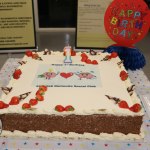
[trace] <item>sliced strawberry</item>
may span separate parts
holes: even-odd
[[[128,109],[129,107],[127,103],[127,102],[122,100],[122,102],[121,100],[118,104],[120,108],[123,108]]]
[[[8,108],[10,106],[2,101],[0,101],[0,109]]]
[[[27,103],[25,103],[22,105],[22,109],[30,109],[31,107],[31,105]]]
[[[128,74],[127,73],[127,72],[123,70],[120,72],[120,77]]]
[[[38,94],[37,96],[36,94],[36,99],[39,101],[43,101],[44,99],[44,97],[43,96]]]
[[[117,52],[112,52],[110,56],[112,57],[110,58],[115,58],[119,55],[118,54]]]
[[[47,86],[42,85],[42,86],[39,87],[39,89],[44,91],[45,93],[47,90]]]
[[[99,63],[95,60],[94,60],[91,62],[93,65],[97,65]]]
[[[14,72],[13,77],[13,78],[17,80],[18,78],[19,80],[20,76],[19,74],[15,74]]]
[[[9,101],[9,105],[18,105],[20,101],[19,97],[15,96],[13,98],[12,96],[10,103]]]
[[[73,106],[69,105],[64,108],[66,112],[67,111],[74,111],[75,110]]]
[[[141,109],[142,108],[140,104],[137,103],[135,104],[131,107],[130,106],[129,110],[135,112],[139,112]]]
[[[32,106],[39,104],[38,103],[37,99],[30,99],[29,104]]]
[[[23,72],[19,69],[18,69],[16,70],[15,70],[14,74],[21,75],[22,73]]]
[[[36,95],[44,95],[44,91],[42,90],[38,90],[36,93]]]
[[[56,105],[55,108],[55,110],[59,112],[62,112],[66,109],[61,105]]]
[[[93,62],[89,59],[87,59],[86,62],[87,64],[91,64]]]
[[[24,53],[29,57],[32,57],[32,51],[28,50]]]

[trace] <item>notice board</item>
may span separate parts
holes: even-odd
[[[36,47],[35,28],[34,20],[33,1],[34,0],[0,0],[0,50],[15,49],[28,49],[26,48],[35,49]]]
[[[76,48],[93,48],[97,49],[101,48],[105,48],[115,43],[110,39],[105,30],[104,23],[104,19],[105,11],[112,1],[113,0],[78,0],[77,13],[77,17],[76,36]]]

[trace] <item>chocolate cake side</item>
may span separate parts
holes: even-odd
[[[56,131],[64,133],[74,132],[77,133],[82,134],[85,132],[96,134],[104,133],[108,133],[111,134],[115,132],[119,132],[127,135],[128,134],[130,133],[135,134],[140,134],[140,131],[142,123],[143,116],[119,116],[102,114],[86,115],[71,115],[63,116],[49,115],[21,114],[2,114],[4,115],[0,115],[0,119],[2,120],[3,126],[3,130],[12,131],[18,130],[24,132],[40,130],[41,131],[51,132]]]

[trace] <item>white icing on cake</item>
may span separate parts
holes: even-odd
[[[131,116],[136,116],[136,115],[140,116],[144,114],[143,109],[137,113],[135,113],[127,109],[119,108],[117,104],[113,100],[109,100],[105,95],[109,95],[115,97],[120,98],[128,103],[129,107],[136,103],[141,103],[135,92],[131,97],[127,91],[127,87],[132,85],[129,78],[125,81],[122,81],[119,76],[120,72],[125,69],[122,64],[120,69],[117,64],[120,60],[119,57],[113,58],[109,61],[101,61],[108,53],[99,53],[99,55],[93,56],[87,54],[91,60],[97,60],[99,64],[97,66],[100,73],[101,86],[94,88],[84,88],[78,87],[80,88],[60,87],[49,87],[47,92],[44,94],[45,99],[44,101],[40,101],[37,105],[32,107],[37,108],[37,109],[33,111],[29,110],[22,110],[22,103],[28,103],[31,98],[35,98],[35,94],[38,88],[33,85],[33,80],[36,78],[35,73],[37,72],[39,65],[44,64],[46,65],[51,64],[63,64],[64,58],[63,54],[60,52],[52,52],[51,55],[43,55],[43,52],[38,52],[39,56],[42,57],[43,61],[35,60],[30,57],[24,56],[23,60],[28,62],[24,65],[23,65],[18,68],[22,70],[22,74],[19,80],[16,80],[12,78],[8,86],[9,87],[13,87],[13,90],[6,96],[4,93],[1,98],[4,102],[9,103],[12,97],[28,92],[32,92],[25,100],[21,101],[19,105],[13,106],[9,106],[9,108],[0,110],[0,114],[8,113],[33,114],[45,114],[52,115],[50,114],[61,115],[65,115],[76,114],[80,115],[103,114],[111,114],[121,116],[121,115],[126,116],[130,115]],[[71,105],[75,108],[75,111],[69,112],[58,112],[54,110],[56,105],[60,105],[64,106]],[[81,61],[81,53],[77,53],[77,55],[72,58],[73,64],[83,64],[88,67],[88,66],[92,66]],[[101,109],[105,109],[105,111],[101,111]],[[46,81],[49,82],[49,80]]]
[[[35,138],[37,137],[42,138],[40,137],[45,138],[55,138],[59,139],[63,138],[72,139],[90,139],[94,140],[92,139],[107,140],[136,140],[144,138],[144,133],[142,130],[141,132],[138,136],[138,134],[127,134],[127,135],[117,132],[112,133],[114,134],[102,133],[99,135],[97,135],[89,133],[80,134],[72,132],[70,132],[67,134],[66,134],[59,132],[56,131],[51,133],[50,132],[38,131],[29,131],[26,133],[19,131],[16,130],[13,132],[3,130],[2,134],[1,135],[1,136],[10,137],[28,137]]]

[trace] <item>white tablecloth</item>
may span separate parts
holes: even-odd
[[[71,149],[78,150],[150,150],[150,110],[149,112],[150,106],[150,83],[149,81],[142,70],[132,71],[129,70],[128,72],[132,82],[136,85],[136,90],[138,94],[141,99],[144,106],[146,110],[146,114],[144,118],[144,122],[143,127],[145,135],[145,136],[144,140],[130,141],[107,141],[83,140],[74,140],[46,139],[42,139],[36,138],[38,139],[20,138],[12,138],[0,138],[0,150],[52,150],[73,150]],[[0,72],[0,87],[5,86],[7,85],[15,69],[19,66],[18,62],[20,59],[9,58],[3,67]],[[1,95],[1,90],[0,93]]]

